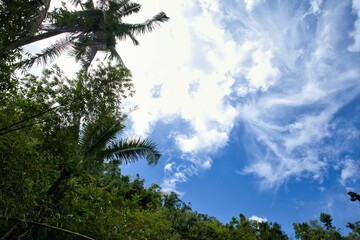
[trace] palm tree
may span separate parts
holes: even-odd
[[[140,4],[134,3],[129,0],[103,0],[96,6],[92,0],[73,0],[74,6],[79,6],[83,9],[79,11],[69,11],[65,8],[58,9],[48,14],[48,22],[41,25],[39,33],[23,41],[18,41],[1,48],[2,51],[10,50],[38,41],[62,34],[66,36],[59,40],[54,44],[24,62],[29,67],[35,63],[46,62],[57,57],[65,51],[71,46],[73,47],[71,53],[77,61],[81,61],[86,70],[98,51],[105,51],[109,59],[115,59],[122,62],[120,55],[115,49],[117,40],[124,40],[129,37],[133,42],[137,46],[139,43],[135,36],[141,34],[154,31],[160,23],[168,21],[169,19],[164,12],[160,12],[150,19],[142,23],[136,24],[123,23],[122,18],[137,12],[142,8]]]
[[[123,122],[126,116],[120,110],[122,99],[126,98],[126,94],[132,95],[131,73],[122,65],[114,66],[100,66],[93,72],[89,73],[81,70],[76,79],[60,79],[62,74],[59,68],[54,68],[54,75],[45,75],[38,85],[30,81],[32,87],[42,86],[40,91],[34,90],[36,96],[49,104],[58,106],[11,125],[2,130],[6,132],[20,129],[23,123],[36,118],[44,117],[47,121],[36,120],[36,122],[44,127],[51,124],[54,128],[45,132],[49,133],[41,147],[47,157],[47,151],[56,158],[55,171],[58,175],[49,184],[44,193],[44,199],[48,199],[55,205],[51,205],[56,208],[66,191],[66,183],[74,177],[84,174],[100,175],[110,166],[116,169],[120,164],[134,162],[144,158],[149,165],[156,165],[161,156],[155,144],[147,139],[135,138],[124,139],[119,136],[124,128]],[[21,227],[21,222],[16,222],[1,239],[9,239],[17,233],[17,229]],[[40,208],[37,212],[36,217],[40,222],[50,214],[46,211],[46,207],[39,204]],[[25,236],[36,226],[35,222],[29,227],[25,227],[21,234]],[[56,91],[51,93],[51,86],[56,86]],[[50,96],[42,96],[42,92]],[[62,80],[68,84],[61,84]],[[50,88],[45,88],[48,84]]]
[[[134,138],[124,139],[118,137],[124,127],[121,123],[122,119],[117,118],[113,115],[109,114],[104,114],[95,121],[81,126],[77,148],[77,156],[73,158],[81,160],[71,167],[60,164],[60,174],[48,189],[45,196],[54,199],[57,205],[62,198],[66,188],[63,188],[64,184],[72,178],[81,174],[90,174],[95,175],[100,174],[106,169],[106,165],[110,164],[114,167],[118,167],[122,163],[131,163],[137,161],[143,157],[149,165],[156,165],[161,155],[157,149],[156,144],[148,139]],[[21,226],[21,220],[14,219],[15,223],[1,239],[9,239],[15,234],[17,229]],[[52,226],[39,224],[35,221],[29,221],[30,225],[22,232],[21,237],[30,234],[34,226],[38,226],[48,228]],[[46,218],[48,214],[42,206],[39,212],[39,219]],[[70,134],[74,136],[78,133],[78,126],[70,126],[68,131],[76,134]],[[75,233],[67,231],[68,233],[75,234]],[[58,228],[56,230],[64,230]]]
[[[55,206],[60,202],[66,189],[62,188],[63,184],[79,174],[91,174],[95,175],[100,174],[106,169],[106,164],[110,164],[114,167],[118,167],[121,163],[132,163],[144,157],[149,165],[156,165],[161,155],[157,149],[155,143],[146,139],[137,138],[129,139],[124,139],[118,138],[118,134],[122,131],[124,127],[119,120],[112,115],[104,115],[95,122],[86,124],[80,132],[78,148],[81,161],[76,169],[69,169],[63,166],[62,167],[60,175],[47,191],[47,196],[55,199]],[[31,237],[33,227],[38,225],[43,228],[51,228],[51,225],[40,225],[35,222],[30,222],[31,224],[24,230],[20,236],[28,235]],[[18,222],[5,234],[6,239],[14,235],[16,228],[20,226],[20,221],[14,220]],[[47,213],[43,207],[39,214],[39,219],[47,218]],[[56,228],[60,231],[65,231],[71,234],[78,234],[67,230]],[[83,235],[82,237],[88,238]]]
[[[15,48],[11,46],[19,46],[23,45],[32,37],[38,32],[40,28],[42,23],[45,19],[50,5],[50,0],[25,1],[23,0],[3,0],[0,9],[0,30],[2,34],[0,37],[0,46],[1,52],[14,49]]]
[[[129,138],[123,139],[119,137],[124,127],[121,123],[121,119],[116,118],[113,114],[100,116],[95,122],[88,123],[81,127],[78,144],[80,164],[77,167],[76,171],[82,173],[98,174],[103,171],[106,164],[118,166],[124,163],[128,164],[137,161],[142,158],[146,160],[149,165],[156,165],[161,155],[157,148],[155,143],[147,139],[137,138]],[[49,196],[53,195],[60,190],[59,188],[62,183],[73,176],[75,176],[74,169],[69,169],[65,167],[62,167],[61,173],[57,180],[52,185],[47,192]]]
[[[107,163],[118,165],[124,163],[128,164],[136,161],[140,158],[144,158],[149,165],[156,165],[161,155],[157,149],[155,143],[147,139],[135,138],[122,139],[118,137],[124,127],[118,119],[111,115],[106,115],[101,117],[95,122],[87,124],[84,126],[80,133],[79,147],[82,158],[84,160],[83,165],[84,170],[94,172],[103,169],[103,165]]]

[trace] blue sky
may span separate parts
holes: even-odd
[[[172,19],[153,33],[138,37],[142,45],[133,47],[131,41],[119,43],[118,49],[125,63],[132,71],[137,95],[125,106],[139,106],[129,117],[127,134],[148,137],[157,142],[164,156],[156,167],[149,167],[143,162],[123,167],[123,172],[132,175],[138,173],[149,183],[157,183],[166,191],[177,191],[185,202],[191,202],[194,210],[214,216],[226,223],[232,217],[244,213],[247,217],[260,218],[279,222],[288,233],[292,232],[292,223],[306,221],[324,212],[332,214],[336,225],[344,230],[347,221],[359,220],[360,206],[349,201],[346,192],[351,189],[360,192],[359,133],[360,117],[360,0],[302,0],[230,0],[226,1],[210,0],[138,0],[143,9],[135,16],[126,20],[135,22],[142,21],[162,10]],[[68,58],[62,58],[60,66],[69,66]]]

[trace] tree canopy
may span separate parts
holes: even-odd
[[[255,240],[262,239],[273,240],[290,239],[278,223],[252,220],[241,214],[224,223],[213,217],[193,210],[190,203],[183,202],[178,194],[162,192],[161,187],[155,184],[146,187],[140,176],[133,177],[122,175],[121,166],[140,160],[146,161],[152,167],[160,161],[161,154],[155,142],[135,136],[124,139],[123,132],[127,116],[133,109],[124,109],[123,102],[135,94],[131,73],[123,64],[103,63],[91,70],[87,69],[97,51],[107,51],[110,57],[118,57],[115,48],[117,39],[129,38],[138,45],[135,35],[153,31],[158,24],[169,19],[163,12],[142,24],[126,24],[121,19],[140,10],[140,5],[126,0],[116,0],[100,1],[98,6],[90,0],[74,0],[70,2],[82,10],[69,11],[64,6],[49,13],[49,0],[32,1],[2,0],[0,6],[0,123],[0,239],[169,239],[173,240],[188,239]],[[20,47],[35,41],[60,34],[66,35],[64,39],[32,58],[27,63],[35,63],[38,59],[55,56],[70,46],[75,57],[83,62],[84,67],[71,79],[56,65],[43,70],[40,76],[29,74],[26,67],[18,62],[25,56]],[[296,239],[360,239],[360,221],[348,223],[349,233],[346,237],[333,224],[332,216],[322,212],[319,218],[300,223],[293,223]],[[360,194],[353,192],[348,192],[351,201],[360,202]]]
[[[170,20],[163,11],[142,23],[133,24],[124,22],[123,18],[132,14],[140,11],[142,5],[126,0],[114,0],[98,1],[96,5],[92,0],[73,0],[72,3],[77,7],[81,7],[81,10],[68,10],[64,4],[48,13],[50,1],[27,1],[24,3],[17,1],[12,2],[5,1],[2,7],[2,12],[3,24],[0,28],[6,30],[5,24],[7,19],[10,19],[10,25],[13,23],[21,29],[17,29],[19,34],[11,34],[0,43],[0,52],[4,52],[16,49],[25,45],[60,35],[64,35],[51,46],[23,61],[24,64],[29,67],[36,63],[47,62],[54,59],[70,48],[70,54],[74,56],[76,61],[80,61],[85,69],[89,67],[97,52],[102,51],[106,52],[107,56],[110,60],[115,59],[121,63],[123,62],[119,54],[116,50],[116,44],[117,40],[124,40],[129,37],[135,45],[139,44],[136,35],[143,34],[154,31],[159,24]],[[25,25],[20,24],[25,14],[28,18]]]

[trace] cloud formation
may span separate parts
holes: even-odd
[[[346,187],[346,183],[349,182],[349,181],[354,183],[355,182],[359,179],[359,164],[355,161],[351,159],[345,159],[344,161],[342,171],[341,169],[340,180],[341,184],[345,185]]]
[[[173,2],[158,0],[158,4],[149,5],[144,3],[145,14],[164,10],[172,20],[153,33],[140,38],[142,45],[135,49],[123,43],[119,50],[123,53],[126,64],[133,72],[137,93],[133,103],[140,108],[130,115],[133,134],[148,136],[152,134],[155,124],[166,125],[165,136],[178,156],[165,165],[163,186],[164,190],[175,190],[178,183],[187,181],[193,176],[211,168],[214,153],[222,150],[228,143],[230,134],[236,134],[238,123],[245,127],[245,132],[237,133],[246,137],[246,147],[249,157],[243,169],[238,169],[239,174],[250,174],[256,177],[263,188],[277,187],[291,178],[309,178],[321,181],[333,164],[338,165],[342,163],[351,142],[358,137],[356,126],[345,126],[338,113],[359,95],[358,47],[360,40],[358,18],[353,24],[344,22],[344,16],[349,15],[349,9],[359,16],[360,3],[356,0],[336,2],[312,0],[305,3],[284,1],[240,1],[244,8],[238,6],[239,1],[222,2],[205,0]],[[340,181],[345,182],[352,173],[348,171],[349,161],[339,173]],[[170,128],[179,122],[183,122],[182,128]]]
[[[360,0],[352,0],[352,6],[353,12],[357,17],[356,21],[354,23],[354,29],[351,33],[350,31],[350,36],[352,37],[354,42],[350,45],[349,45],[348,49],[349,51],[358,52],[360,51]]]
[[[259,179],[262,187],[273,187],[283,183],[291,177],[309,177],[321,180],[334,158],[329,156],[335,151],[328,152],[328,145],[336,144],[333,134],[334,130],[340,128],[335,120],[337,112],[359,94],[358,80],[359,74],[354,64],[348,62],[344,59],[339,59],[338,56],[344,54],[343,43],[347,39],[339,39],[332,37],[340,34],[335,27],[341,21],[341,17],[345,14],[346,2],[336,6],[329,4],[320,10],[321,1],[312,1],[309,9],[303,9],[305,15],[298,9],[287,9],[283,15],[276,15],[265,23],[257,24],[256,33],[265,35],[263,37],[269,36],[268,29],[281,29],[280,33],[273,31],[273,38],[267,39],[267,45],[272,46],[274,59],[272,64],[277,68],[282,76],[263,94],[257,95],[255,100],[238,104],[241,113],[241,118],[248,130],[248,137],[253,138],[255,143],[248,149],[252,156],[251,162],[239,173],[244,174],[253,174]],[[295,29],[300,30],[306,29],[303,42],[298,42],[297,34],[282,36],[281,32],[291,32]],[[249,97],[254,94],[250,91],[242,91],[241,95]],[[282,38],[283,47],[271,42],[278,40]],[[344,58],[350,59],[354,57],[348,52]],[[269,22],[276,23],[276,26],[269,26]],[[296,23],[289,27],[288,22]],[[339,148],[337,154],[345,149]],[[310,18],[313,26],[308,25]],[[286,46],[286,42],[293,43]],[[348,140],[345,144],[352,144]]]
[[[255,215],[254,215],[250,217],[249,220],[259,222],[267,222],[267,219],[265,218],[259,217]]]

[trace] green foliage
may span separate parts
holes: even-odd
[[[14,42],[21,42],[30,36],[31,36],[38,30],[37,19],[42,18],[42,11],[47,9],[47,1],[41,1],[19,0],[2,0],[0,3],[0,30],[1,34],[0,39],[0,46],[1,52],[4,52],[4,48]],[[10,50],[15,50],[13,49],[7,49]]]
[[[321,213],[320,216],[320,220],[324,225],[326,230],[330,230],[335,228],[332,225],[332,219],[331,215],[325,213]]]
[[[281,226],[277,223],[270,223],[265,221],[261,221],[249,220],[242,214],[240,214],[239,219],[234,218],[226,225],[231,231],[231,235],[230,239],[250,239],[248,240],[255,239],[253,240],[260,239],[288,239],[287,235],[281,230]]]
[[[332,219],[329,214],[321,213],[320,216],[320,220],[323,225],[322,225],[315,219],[311,220],[307,223],[308,222],[300,223],[295,223],[293,224],[295,232],[296,239],[309,240],[326,239],[330,240],[343,239],[347,239],[341,235],[340,230],[333,227],[331,221],[332,223]]]
[[[35,55],[29,55],[28,59],[22,62],[25,66],[30,67],[35,64],[46,63],[56,58],[71,48],[70,53],[75,57],[76,61],[81,61],[84,69],[88,69],[97,52],[100,51],[105,51],[110,60],[116,59],[122,64],[122,60],[115,48],[117,40],[124,40],[129,37],[135,45],[139,44],[135,36],[141,34],[154,31],[159,24],[165,22],[169,19],[162,11],[143,23],[135,24],[124,23],[122,18],[139,11],[141,6],[137,3],[133,3],[127,0],[111,0],[103,1],[96,5],[91,1],[71,1],[75,5],[81,5],[82,11],[71,11],[66,8],[65,4],[61,7],[49,13],[48,9],[50,1],[47,0],[42,3],[34,4],[38,1],[15,1],[11,4],[5,4],[0,10],[3,14],[1,29],[10,29],[5,25],[7,17],[15,15],[14,19],[10,18],[10,23],[21,27],[20,31],[10,31],[9,37],[0,42],[0,48],[1,52],[14,50],[25,45],[62,34],[66,36]],[[33,21],[23,21],[27,23],[22,27],[21,20],[27,17]],[[17,7],[21,10],[14,14]]]
[[[38,78],[28,74],[21,82],[19,90],[24,97],[33,101],[39,102],[49,107],[57,107],[56,113],[63,125],[79,125],[81,120],[85,123],[93,122],[101,116],[110,113],[121,118],[122,112],[122,108],[121,104],[124,99],[133,96],[134,92],[133,85],[131,81],[131,72],[121,65],[112,66],[109,64],[100,64],[97,69],[89,72],[82,70],[78,72],[75,79],[68,79],[59,67],[55,66],[50,69],[44,69],[42,77]]]
[[[353,223],[349,222],[347,225],[348,228],[352,230],[351,231],[349,234],[348,239],[352,239],[350,240],[356,239],[360,239],[360,221],[357,221]],[[360,194],[357,193],[352,191],[349,191],[348,194],[350,198],[351,201],[356,202],[360,202]]]
[[[121,18],[140,11],[140,5],[126,0],[116,0],[102,1],[97,9],[91,0],[71,0],[73,4],[81,7],[84,11],[68,11],[64,6],[48,14],[49,0],[35,1],[2,0],[0,7],[0,68],[0,239],[169,239],[173,240],[192,239],[250,240],[267,239],[288,239],[278,223],[253,221],[240,214],[238,219],[233,217],[227,225],[210,216],[193,211],[190,205],[183,202],[176,193],[164,194],[158,185],[144,186],[144,180],[137,176],[133,178],[122,175],[119,166],[142,159],[155,166],[161,156],[156,145],[149,140],[136,138],[120,139],[126,117],[122,104],[123,100],[134,94],[130,71],[121,65],[100,64],[95,70],[86,71],[97,51],[107,51],[110,58],[121,58],[115,50],[116,40],[130,39],[138,45],[135,35],[153,31],[158,24],[169,20],[163,12],[142,24],[125,24]],[[57,56],[72,45],[76,60],[82,60],[85,68],[77,73],[74,79],[67,78],[58,66],[44,70],[41,78],[28,74],[19,78],[17,72],[22,65],[15,64],[21,57],[20,46],[55,35],[66,32],[68,37],[30,59],[29,63]],[[296,239],[360,239],[360,222],[349,223],[350,233],[346,238],[332,224],[332,216],[322,213],[319,220],[294,224]],[[359,193],[348,192],[352,201],[360,201]],[[41,24],[48,15],[49,25]]]
[[[350,198],[351,201],[356,201],[360,202],[360,194],[355,193],[357,192],[349,191],[348,194]]]
[[[160,155],[153,143],[147,140],[118,140],[117,134],[121,132],[124,126],[120,123],[125,118],[120,105],[123,100],[134,93],[132,85],[130,72],[122,66],[99,65],[99,69],[90,72],[80,71],[75,79],[67,79],[58,67],[43,71],[43,76],[39,78],[32,75],[27,75],[19,81],[15,91],[1,92],[2,96],[8,100],[6,105],[1,106],[0,117],[2,125],[0,129],[0,162],[2,166],[0,173],[4,176],[0,180],[0,216],[5,222],[0,227],[0,234],[12,236],[27,236],[28,238],[45,239],[56,233],[54,226],[63,229],[62,233],[57,233],[60,239],[64,239],[64,233],[66,229],[71,231],[72,227],[66,228],[62,227],[60,218],[63,199],[71,192],[73,180],[79,178],[83,181],[97,181],[96,177],[101,176],[109,161],[115,167],[112,155],[117,154],[115,159],[118,165],[122,162],[134,161],[145,156],[151,165],[156,163]],[[97,193],[94,189],[84,189],[78,204],[91,208],[84,203],[89,202],[89,197],[99,200],[106,199],[105,192],[98,192],[100,197],[87,196],[90,192]],[[147,204],[145,199],[151,199],[150,190],[144,199],[140,193],[132,196],[133,203],[137,206],[136,195],[139,201]],[[25,222],[30,221],[28,225],[7,219],[17,219]],[[94,204],[105,209],[108,205],[100,206],[101,202]],[[93,209],[91,214],[100,214]],[[86,215],[87,221],[93,217]],[[68,204],[76,209],[77,205]]]

